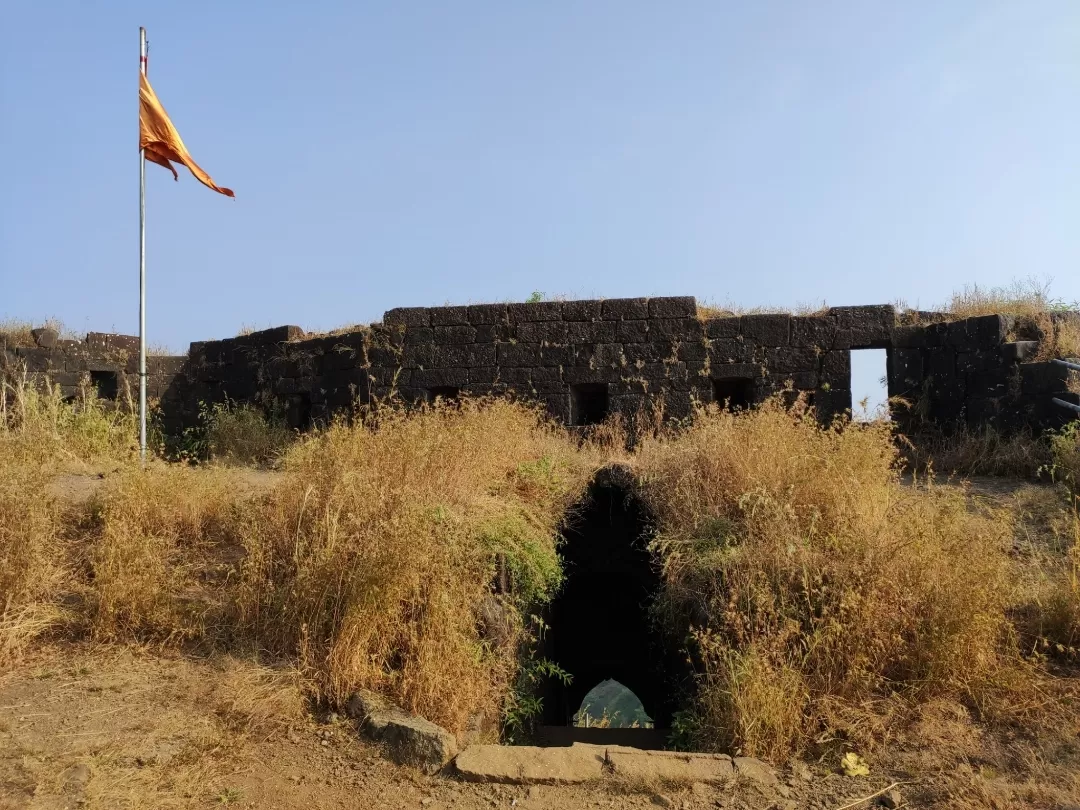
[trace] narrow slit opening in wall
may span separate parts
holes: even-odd
[[[98,397],[102,399],[113,400],[117,400],[119,389],[117,372],[113,371],[90,371],[90,377],[91,383]]]
[[[888,399],[887,364],[887,349],[861,349],[851,351],[851,411],[853,421],[866,422],[890,419]]]
[[[289,396],[286,414],[286,423],[291,429],[306,430],[312,426],[312,404],[310,394],[305,391]]]
[[[460,391],[458,387],[452,386],[437,386],[426,389],[427,401],[434,403],[438,398],[448,403],[457,401],[460,396]]]
[[[606,418],[609,408],[609,397],[608,386],[605,382],[598,384],[580,384],[571,386],[570,393],[571,403],[571,425],[576,426],[583,426],[599,424]]]
[[[753,402],[753,380],[749,378],[721,378],[712,380],[713,400],[721,409],[726,411],[745,410],[749,409]]]

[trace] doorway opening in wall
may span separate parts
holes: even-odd
[[[91,371],[90,374],[91,383],[98,397],[102,399],[115,400],[118,398],[118,376],[116,371]]]
[[[590,486],[585,500],[570,511],[571,520],[563,532],[562,556],[565,581],[560,591],[545,612],[546,627],[539,654],[569,675],[570,680],[548,679],[541,690],[542,721],[535,740],[545,745],[569,745],[577,741],[651,748],[662,747],[684,684],[685,655],[679,655],[678,644],[665,637],[650,608],[662,586],[661,574],[649,549],[651,519],[629,483],[616,474],[603,469]]]
[[[452,386],[437,386],[426,389],[426,397],[428,402],[433,403],[438,399],[440,399],[447,403],[455,402],[459,399],[460,391],[458,387]]]
[[[753,380],[749,378],[719,378],[712,380],[713,401],[724,411],[748,410],[752,404],[754,389]]]
[[[570,403],[571,425],[576,426],[585,426],[599,424],[606,418],[609,408],[609,397],[608,386],[605,382],[598,384],[582,384],[572,385],[570,391]]]
[[[860,349],[851,351],[851,411],[853,421],[864,422],[890,419],[888,399],[887,366],[887,349]]]
[[[310,394],[306,392],[300,392],[289,397],[286,408],[286,423],[290,428],[303,431],[309,429],[312,423],[312,404]]]

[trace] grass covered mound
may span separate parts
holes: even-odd
[[[883,715],[900,706],[953,696],[987,712],[1004,711],[1038,680],[1030,663],[1023,661],[1011,612],[1031,597],[1014,586],[1013,536],[1010,516],[993,510],[972,510],[960,488],[901,484],[894,440],[888,423],[827,428],[774,402],[744,414],[711,412],[678,434],[647,440],[638,451],[637,463],[645,497],[658,518],[657,551],[663,563],[665,584],[659,608],[671,631],[689,635],[702,672],[697,698],[681,724],[694,745],[779,759],[837,732],[856,740],[874,736]],[[1064,575],[1057,581],[1064,601],[1078,599]]]

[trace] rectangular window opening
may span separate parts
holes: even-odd
[[[753,405],[754,387],[753,379],[748,378],[723,378],[712,380],[713,400],[721,409],[726,411],[747,410]]]
[[[851,406],[852,420],[858,422],[867,422],[890,419],[888,398],[887,349],[860,349],[850,351],[851,379]]]
[[[438,398],[448,403],[457,401],[460,396],[459,388],[454,386],[437,386],[426,389],[426,393],[427,401],[434,403]]]
[[[117,400],[119,391],[118,380],[118,374],[114,371],[91,371],[90,374],[91,383],[98,397],[102,399],[113,400]]]
[[[600,384],[584,384],[572,385],[570,390],[571,400],[571,425],[576,426],[583,426],[599,424],[606,418],[609,408],[609,397],[608,386],[605,382]]]

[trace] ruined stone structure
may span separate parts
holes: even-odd
[[[691,297],[668,297],[390,309],[381,323],[336,335],[307,337],[299,327],[284,326],[230,339],[193,343],[187,358],[149,358],[149,393],[161,401],[164,428],[170,433],[195,423],[202,403],[247,402],[281,410],[291,425],[301,429],[368,402],[396,395],[408,402],[494,393],[539,400],[554,417],[570,425],[589,425],[614,412],[632,414],[645,404],[660,404],[669,419],[690,416],[694,401],[747,408],[780,391],[804,392],[824,421],[851,407],[851,350],[886,349],[889,395],[906,398],[914,407],[894,410],[894,418],[938,424],[990,424],[1006,430],[1027,426],[1040,429],[1062,423],[1072,414],[1051,404],[1053,395],[1076,403],[1077,395],[1068,391],[1066,368],[1029,361],[1038,348],[1037,340],[1011,340],[1012,322],[1002,315],[943,322],[924,312],[917,323],[904,323],[891,306],[834,307],[815,315],[761,314],[710,318]],[[23,363],[37,380],[49,379],[67,394],[86,373],[102,395],[113,396],[129,381],[134,391],[138,341],[130,337],[92,333],[82,342],[48,340],[34,348],[4,348],[5,364]]]

